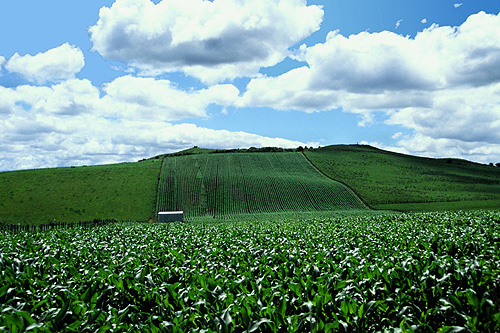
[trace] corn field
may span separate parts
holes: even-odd
[[[0,231],[0,330],[15,332],[123,332],[385,332],[499,332],[500,325],[500,214],[496,212],[474,212],[371,215],[319,219],[167,224],[151,223],[115,223],[96,228],[81,227],[30,232]]]
[[[209,216],[218,219],[232,217],[239,214],[244,214],[298,211],[322,211],[360,209],[366,208],[359,198],[347,187],[326,177],[319,172],[299,153],[244,153],[232,154],[228,153],[217,155],[195,155],[164,159],[158,188],[157,211],[184,211],[186,217]]]

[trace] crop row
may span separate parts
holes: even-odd
[[[116,224],[94,229],[80,228],[21,234],[4,232],[0,236],[0,330],[21,331],[121,331],[180,332],[187,331],[252,332],[256,331],[293,332],[313,331],[364,332],[395,330],[427,332],[494,332],[500,330],[500,214],[491,212],[400,215],[375,215],[322,219],[217,223],[153,224]]]
[[[246,213],[266,213],[288,211],[310,211],[356,209],[365,208],[359,199],[347,188],[341,184],[327,178],[314,169],[302,155],[297,153],[275,153],[257,154],[241,153],[239,154],[200,155],[166,158],[163,164],[158,192],[157,210],[184,210],[186,217],[199,216],[211,216],[215,218],[223,218]]]

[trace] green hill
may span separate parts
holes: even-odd
[[[76,222],[82,220],[114,218],[120,220],[146,220],[154,215],[155,194],[161,161],[154,160],[145,162],[69,168],[58,168],[27,170],[0,173],[0,222],[15,223],[44,223],[52,221]]]
[[[370,146],[358,145],[338,145],[305,151],[305,156],[319,169],[330,178],[338,180],[350,186],[368,204],[373,208],[380,209],[392,209],[408,211],[424,211],[457,209],[500,208],[500,168],[454,159],[440,159],[424,158],[384,151]]]
[[[284,152],[270,153],[231,153],[195,155],[164,158],[158,192],[157,211],[183,210],[186,217],[208,216],[220,219],[240,214],[252,214],[282,212],[330,211],[341,210],[366,209],[363,203],[345,186],[324,176],[313,167],[300,152]]]
[[[52,220],[71,222],[83,220],[114,218],[120,220],[147,220],[155,217],[157,211],[183,209],[188,217],[207,216],[219,218],[247,214],[255,215],[279,212],[311,212],[363,208],[362,204],[347,188],[351,188],[366,204],[375,209],[416,210],[434,210],[500,208],[500,168],[454,159],[431,159],[393,153],[367,146],[343,145],[305,150],[303,154],[272,148],[255,148],[225,152],[207,149],[193,148],[173,154],[160,155],[137,163],[0,172],[0,222],[13,223],[45,223]]]

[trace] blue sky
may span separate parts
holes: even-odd
[[[33,1],[4,1],[0,6],[0,111],[0,170],[108,163],[132,161],[197,145],[213,148],[347,144],[363,143],[394,151],[430,157],[457,157],[485,163],[500,162],[500,1],[437,1],[313,1],[289,0],[273,1],[201,0]]]

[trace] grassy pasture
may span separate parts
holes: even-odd
[[[146,220],[153,217],[155,202],[155,191],[161,162],[153,160],[139,163],[128,163],[85,167],[26,170],[0,173],[0,221],[9,223],[34,224],[56,221],[73,222],[83,220],[114,218],[120,220]]]
[[[388,152],[368,146],[330,146],[304,152],[307,158],[319,169],[330,178],[338,180],[353,188],[360,197],[373,208],[380,209],[393,209],[407,211],[415,210],[420,211],[459,209],[476,209],[499,208],[500,192],[500,168],[454,159],[438,159],[424,158]]]
[[[345,186],[326,177],[316,170],[300,153],[284,152],[280,153],[231,153],[169,157],[164,159],[158,191],[157,211],[183,210],[187,218],[205,216],[219,219],[228,218],[240,214],[253,214],[283,212],[295,212],[354,210],[366,209],[362,202]]]

